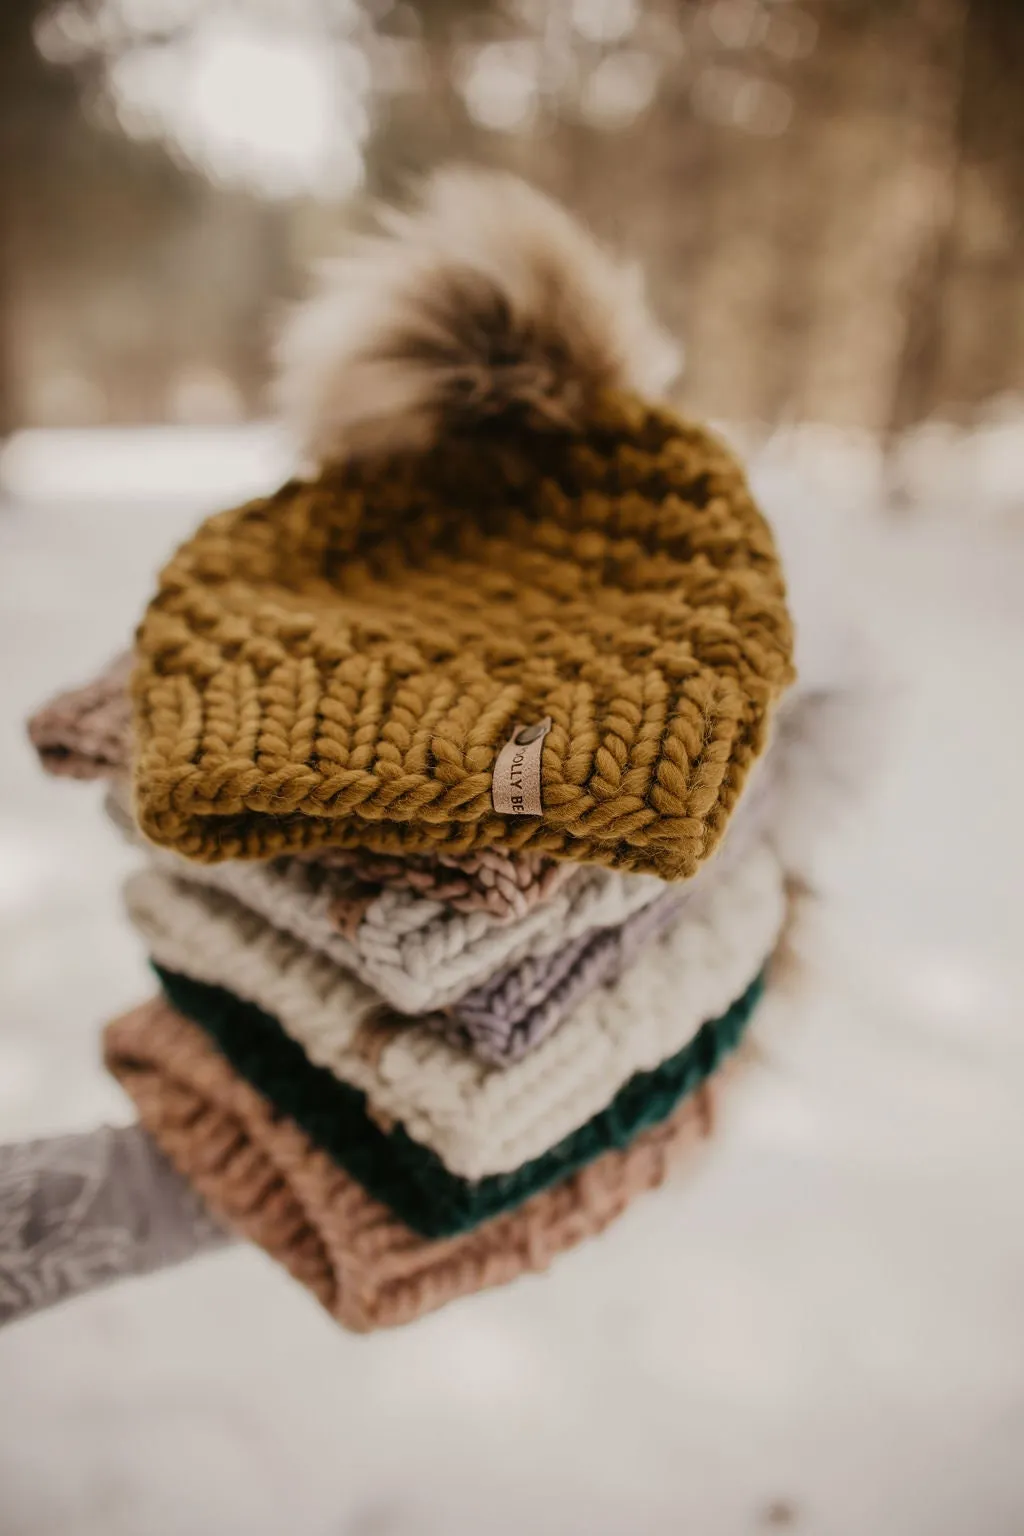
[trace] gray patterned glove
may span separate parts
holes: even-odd
[[[0,1146],[0,1325],[117,1279],[153,1272],[231,1241],[139,1125]]]

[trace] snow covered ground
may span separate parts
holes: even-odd
[[[643,1203],[603,1240],[563,1260],[551,1275],[469,1302],[396,1335],[348,1338],[259,1253],[238,1249],[77,1302],[0,1334],[0,1536],[589,1536],[731,1536],[782,1528],[818,1536],[1019,1536],[1024,1529],[1024,938],[1021,659],[1024,654],[1024,518],[902,519],[885,530],[861,509],[845,472],[800,490],[777,454],[763,468],[767,496],[805,494],[810,517],[840,504],[872,530],[856,576],[906,688],[883,781],[831,869],[832,900],[803,937],[817,964],[799,996],[775,1000],[762,1023],[763,1060],[736,1095],[704,1169]],[[264,478],[275,451],[264,439],[133,438],[23,441],[6,467],[15,495],[0,506],[0,1132],[5,1139],[127,1117],[127,1106],[97,1066],[97,1026],[148,988],[145,962],[120,916],[116,886],[129,858],[102,824],[97,789],[44,780],[23,741],[21,717],[53,689],[84,676],[124,641],[156,564],[202,507]],[[145,485],[161,487],[162,502],[140,500]]]

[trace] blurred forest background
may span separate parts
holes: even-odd
[[[811,421],[872,434],[881,442],[924,420],[969,424],[1022,410],[1024,390],[1024,3],[1002,0],[420,0],[1,0],[0,26],[0,437],[18,426],[237,421],[264,413],[269,341],[280,305],[301,290],[310,259],[328,252],[376,194],[399,191],[410,175],[452,158],[508,165],[555,192],[647,266],[658,307],[686,342],[685,402],[716,418],[776,426]]]

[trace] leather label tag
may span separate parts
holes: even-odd
[[[502,748],[496,760],[492,780],[492,805],[499,815],[542,816],[541,764],[544,740],[553,725],[549,716],[541,721],[532,725],[517,726],[509,740]]]

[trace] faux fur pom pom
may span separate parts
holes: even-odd
[[[379,230],[325,270],[318,292],[294,313],[279,345],[278,401],[308,460],[317,465],[358,454],[425,449],[444,428],[514,412],[537,429],[585,426],[589,404],[599,391],[619,386],[657,397],[679,370],[680,352],[647,311],[640,270],[615,259],[560,206],[511,175],[458,169],[442,171],[427,182],[412,210],[383,212]]]

